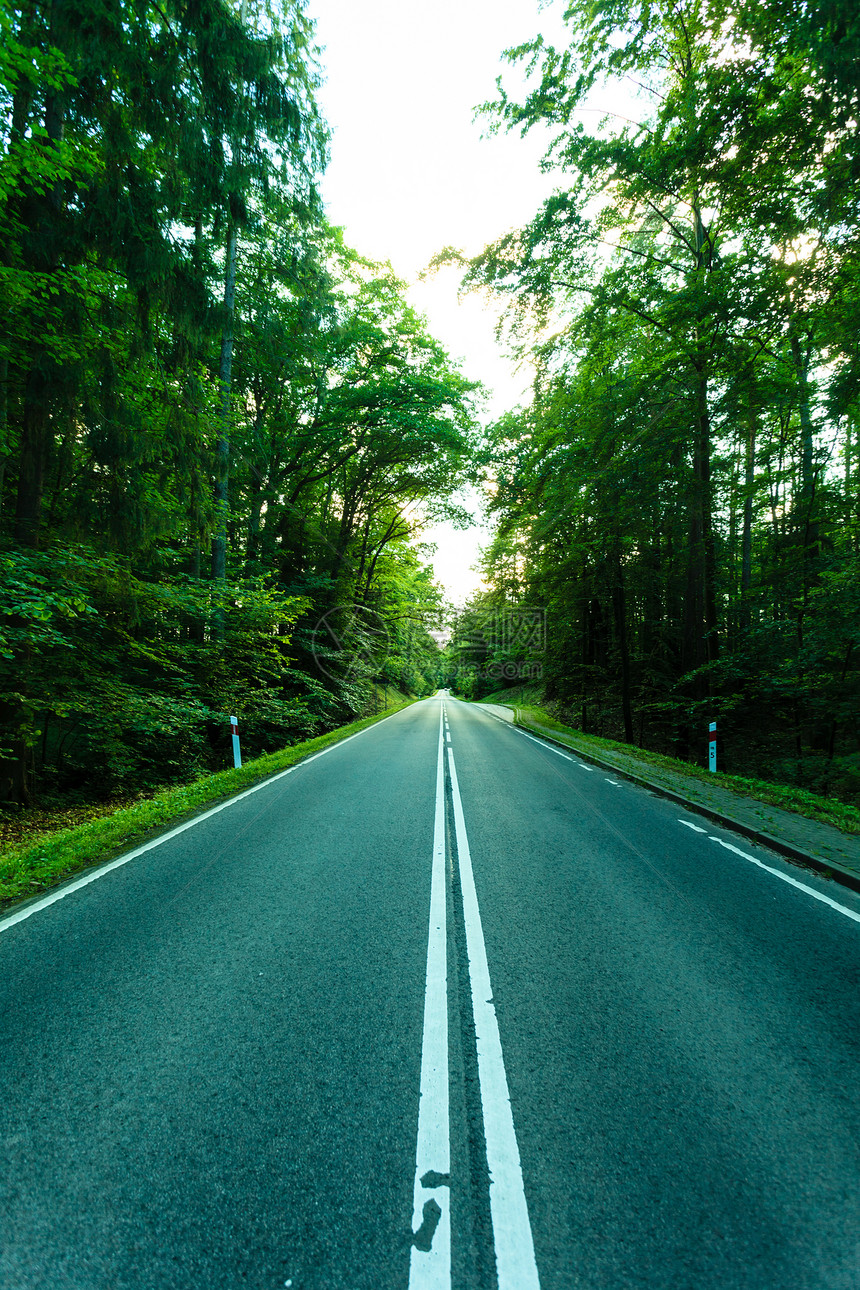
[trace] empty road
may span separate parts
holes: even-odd
[[[860,1285],[860,991],[860,898],[460,701],[437,695],[327,750],[83,884],[0,918],[0,1289],[7,1290],[581,1290],[857,1290]]]

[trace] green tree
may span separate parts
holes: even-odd
[[[843,566],[853,541],[833,525],[851,503],[833,468],[842,459],[852,476],[856,418],[852,339],[856,275],[854,189],[847,181],[854,142],[846,110],[853,89],[824,83],[822,51],[773,29],[771,10],[753,6],[653,3],[625,6],[605,0],[567,13],[569,43],[557,51],[539,39],[508,54],[527,65],[533,81],[520,103],[501,93],[486,110],[507,129],[548,128],[551,139],[546,162],[558,177],[559,189],[525,229],[507,236],[467,265],[466,285],[493,286],[511,298],[513,344],[532,352],[538,368],[533,407],[497,427],[494,466],[499,533],[487,561],[495,596],[548,606],[548,693],[583,721],[629,738],[654,738],[693,753],[706,705],[737,716],[738,730],[765,696],[752,700],[751,676],[781,675],[777,720],[800,748],[818,742],[805,639],[822,580]],[[589,96],[626,80],[641,87],[639,121],[594,120]],[[522,554],[511,578],[512,546]],[[535,343],[535,325],[553,338]]]

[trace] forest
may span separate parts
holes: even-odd
[[[556,715],[576,728],[707,764],[708,725],[718,722],[721,767],[857,801],[860,794],[860,232],[860,12],[850,0],[645,0],[631,4],[597,0],[567,7],[568,47],[553,49],[540,38],[505,55],[531,72],[530,92],[517,102],[502,90],[483,110],[493,129],[545,131],[556,190],[525,228],[508,234],[464,265],[466,287],[500,293],[507,299],[507,334],[514,351],[536,364],[534,400],[491,426],[485,452],[495,536],[483,559],[486,586],[459,617],[450,653],[471,695],[498,690],[500,677],[538,678]],[[544,615],[543,632],[509,630],[530,613]],[[451,249],[437,262],[463,262]],[[591,104],[621,102],[618,113]]]
[[[860,355],[860,18],[852,0],[595,0],[567,5],[564,48],[536,39],[505,54],[530,86],[518,101],[503,89],[480,109],[487,130],[543,131],[555,192],[524,228],[507,233],[472,260],[446,248],[435,263],[461,265],[463,287],[501,299],[511,362],[530,361],[536,373],[531,403],[482,426],[481,394],[409,305],[391,267],[370,262],[327,222],[319,191],[330,139],[317,104],[322,59],[303,0],[31,0],[0,9],[0,804],[13,809],[70,800],[116,800],[228,765],[230,714],[239,715],[246,755],[270,752],[374,711],[379,685],[421,696],[443,684],[478,698],[515,679],[534,679],[557,716],[579,729],[702,762],[708,721],[719,721],[722,766],[857,801],[860,796]],[[420,532],[438,518],[469,524],[456,492],[467,482],[484,490],[495,536],[482,557],[485,589],[459,610],[444,606]],[[447,615],[452,636],[443,652],[431,634]]]
[[[117,796],[175,782],[230,764],[230,715],[239,716],[245,756],[274,750],[373,710],[380,685],[420,694],[435,689],[438,648],[428,632],[440,613],[440,594],[416,538],[423,522],[457,512],[449,492],[473,470],[477,444],[476,392],[408,304],[391,268],[364,260],[327,221],[317,192],[328,149],[328,130],[318,111],[319,57],[303,1],[176,1],[37,0],[0,11],[0,76],[4,129],[0,179],[0,565],[0,799],[8,805]]]

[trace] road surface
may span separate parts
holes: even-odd
[[[4,1290],[197,1290],[575,1290],[856,1290],[860,1283],[860,1113],[858,1107],[860,898],[466,704],[440,696],[415,705],[285,773],[50,904],[39,902],[0,922],[0,1287]]]

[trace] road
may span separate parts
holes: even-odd
[[[460,701],[438,697],[415,705],[280,776],[50,904],[37,903],[0,922],[0,1287],[5,1290],[494,1290],[705,1290],[856,1290],[860,1285],[860,1112],[858,1108],[860,898]]]

